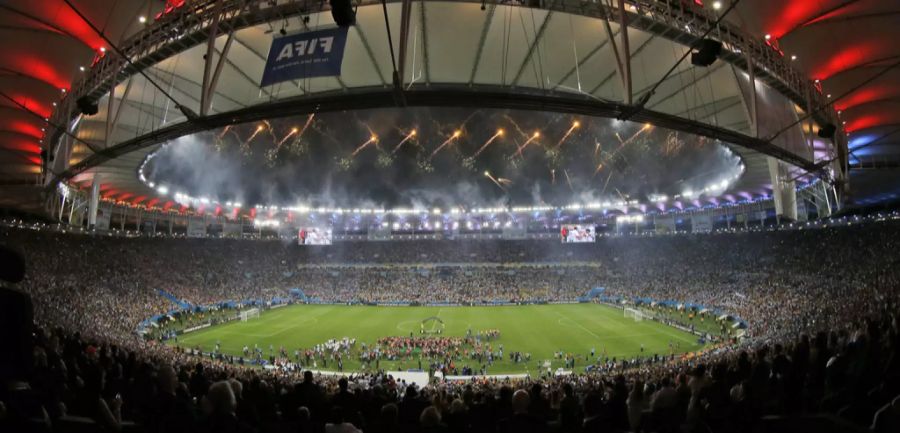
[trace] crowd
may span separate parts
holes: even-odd
[[[900,421],[900,320],[897,316],[900,249],[900,223],[886,222],[816,230],[639,238],[605,238],[591,245],[563,245],[542,241],[432,241],[343,243],[315,248],[259,241],[112,238],[12,229],[0,230],[0,242],[23,252],[29,270],[17,289],[29,296],[21,304],[33,303],[35,326],[23,334],[21,348],[5,339],[18,327],[4,327],[4,386],[0,399],[0,431],[63,431],[81,421],[110,430],[137,428],[148,431],[597,431],[750,431],[773,422],[792,423],[802,414],[831,414],[841,420],[807,417],[803,423],[846,431],[862,424],[878,431],[895,431]],[[496,300],[572,300],[595,286],[604,286],[608,296],[690,302],[732,313],[749,322],[748,338],[689,359],[672,357],[645,363],[607,363],[582,374],[514,380],[479,378],[462,382],[438,381],[420,389],[378,372],[339,378],[285,371],[244,368],[212,358],[199,358],[141,339],[133,333],[138,322],[175,306],[158,289],[193,304],[284,296],[295,286],[322,300],[375,302],[402,301],[475,303]],[[404,351],[416,345],[411,341],[387,342]],[[429,341],[453,344],[447,337],[428,337]],[[20,307],[5,300],[4,308]]]

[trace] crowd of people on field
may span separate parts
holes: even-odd
[[[28,266],[25,280],[15,286],[33,303],[35,327],[28,330],[21,355],[2,370],[6,386],[0,395],[0,424],[30,431],[49,425],[66,426],[78,417],[111,429],[127,428],[133,421],[149,431],[687,431],[749,431],[765,422],[762,416],[825,412],[879,431],[894,431],[900,420],[900,318],[896,316],[900,278],[900,223],[884,222],[837,228],[749,233],[600,239],[596,244],[561,245],[545,241],[465,241],[351,242],[312,248],[273,242],[248,242],[214,239],[131,239],[12,229],[0,229],[0,242],[22,251]],[[133,332],[137,323],[174,305],[160,290],[194,305],[288,295],[290,288],[302,288],[308,296],[335,302],[405,301],[475,303],[497,300],[573,300],[595,286],[605,286],[605,296],[628,299],[678,300],[730,312],[749,323],[747,340],[722,345],[693,358],[673,357],[635,364],[625,360],[595,366],[589,373],[513,380],[477,378],[462,382],[436,381],[424,387],[410,386],[375,369],[360,375],[325,377],[295,371],[249,369],[212,357],[199,357],[140,338]],[[20,351],[10,344],[3,360]]]

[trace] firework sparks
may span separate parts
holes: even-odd
[[[507,186],[512,184],[513,183],[512,180],[505,178],[500,177],[502,178],[497,178],[497,182],[498,182],[503,185]]]
[[[218,136],[219,139],[222,139],[231,129],[233,125],[227,125],[221,132]]]
[[[564,135],[558,142],[554,148],[559,148],[569,137],[573,132],[576,129],[580,127],[580,122],[576,120],[567,131]]]
[[[617,131],[616,136],[620,142],[620,146],[613,151],[607,154],[607,160],[608,160],[614,157],[623,149],[629,144],[633,141],[641,134],[648,131],[652,128],[651,124],[647,123],[641,129],[636,132],[626,140],[623,141]],[[594,173],[595,176],[602,169],[604,164],[601,162],[597,167]],[[599,148],[599,143],[597,143],[597,147]]]
[[[496,133],[485,142],[475,153],[471,158],[477,157],[481,153],[493,142],[497,139],[503,136],[505,132],[503,129],[498,129]]]
[[[523,138],[528,138],[529,136],[518,124],[515,120],[508,115],[503,115],[503,116],[509,123],[513,125],[513,126]]]
[[[292,128],[290,132],[277,142],[276,149],[281,147],[289,138],[299,133],[299,129],[295,127],[293,128]]]
[[[396,154],[396,153],[402,145],[408,141],[416,136],[417,132],[414,128],[396,145],[392,152],[392,154]]]
[[[378,139],[376,135],[372,134],[369,138],[368,140],[363,143],[358,147],[355,150],[351,155],[351,157],[355,157],[358,153],[369,145],[373,143],[377,143]]]
[[[555,185],[555,169],[551,169],[551,184],[554,185]]]
[[[262,121],[271,137],[273,142],[277,142],[279,140],[278,139],[275,134],[275,131],[271,124],[268,120],[264,120]]]
[[[505,189],[502,183],[497,180],[499,179],[494,178],[489,171],[485,171],[484,174],[487,178],[491,180],[498,188],[505,191]]]
[[[522,153],[527,146],[532,142],[539,138],[541,133],[537,131],[532,134],[533,135],[527,139],[522,145],[518,147],[515,156],[522,156]]]
[[[314,119],[315,115],[315,113],[310,113],[304,125],[300,130],[296,136],[297,138],[295,139],[299,140],[300,138],[312,123]]]
[[[244,143],[246,146],[250,142],[260,133],[265,129],[265,125],[258,125],[257,127],[251,135]]]
[[[432,152],[428,159],[430,160],[446,146],[454,140],[461,136],[461,130],[457,130],[448,138]]]
[[[567,184],[572,191],[574,192],[574,189],[572,185],[570,177],[566,169],[564,169],[564,173],[566,180]]]

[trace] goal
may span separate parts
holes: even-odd
[[[641,311],[637,309],[629,308],[624,308],[624,318],[632,318],[636,321],[641,321],[645,318],[645,314]]]
[[[246,310],[239,313],[240,320],[243,321],[247,321],[250,319],[259,318],[260,309],[256,308],[252,308],[247,310]]]

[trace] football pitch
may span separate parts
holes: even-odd
[[[293,359],[295,350],[309,348],[332,339],[356,338],[353,356],[344,359],[344,372],[358,371],[365,368],[355,354],[363,342],[371,347],[380,337],[401,336],[421,337],[422,321],[437,316],[443,323],[442,337],[465,337],[468,331],[500,330],[500,337],[490,342],[495,352],[502,343],[504,357],[486,368],[487,374],[534,373],[546,361],[550,361],[552,370],[564,366],[564,361],[555,357],[554,352],[570,353],[576,358],[575,371],[583,371],[593,348],[596,357],[623,358],[690,352],[701,347],[696,336],[650,320],[638,321],[624,317],[622,309],[596,304],[562,304],[558,305],[443,307],[408,307],[321,305],[294,305],[262,312],[259,317],[245,322],[234,321],[179,336],[178,340],[169,343],[210,352],[218,342],[222,353],[239,356],[245,346],[262,348],[264,358],[269,358],[271,344],[276,354],[282,346]],[[379,369],[402,370],[419,368],[418,357],[404,360],[380,361]],[[515,363],[508,356],[513,351],[531,354],[530,361]],[[456,362],[457,368],[467,365],[478,370],[483,363],[465,358]],[[320,363],[313,369],[336,370],[333,361],[324,366]],[[426,331],[436,329],[437,321],[427,321]],[[428,361],[424,358],[421,365],[427,370]]]

